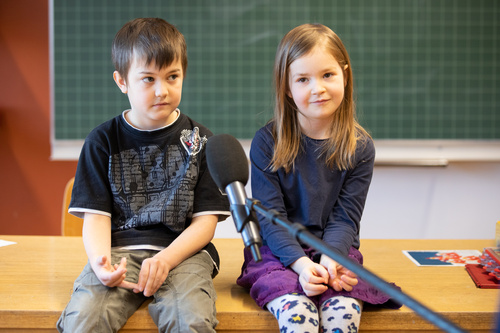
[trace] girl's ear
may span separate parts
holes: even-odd
[[[288,83],[287,81],[285,88],[286,92],[286,94],[289,98],[293,100],[293,96],[292,95],[290,86],[291,86],[290,82],[289,81],[290,80],[288,76]]]
[[[344,75],[343,74],[344,78],[344,87],[348,86],[347,85],[347,70],[349,66],[350,65],[346,64],[343,69]]]
[[[113,77],[115,82],[121,91],[122,93],[126,94],[128,91],[126,82],[124,78],[120,75],[118,71],[114,71],[113,73]]]

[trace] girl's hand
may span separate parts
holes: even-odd
[[[326,269],[322,266],[313,262],[313,261],[308,258],[304,256],[300,258],[291,265],[291,267],[299,276],[299,281],[304,291],[307,296],[313,296],[318,295],[324,293],[328,289],[327,285],[328,281],[328,273]]]
[[[353,287],[358,284],[357,275],[352,272],[335,261],[325,255],[321,255],[320,265],[324,267],[328,272],[329,277],[328,281],[328,285],[332,287],[335,291],[340,291],[343,289],[347,291],[352,291]]]

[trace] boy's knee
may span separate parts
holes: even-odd
[[[186,311],[181,314],[183,318],[183,322],[186,322],[186,327],[190,327],[190,331],[197,332],[215,332],[215,328],[218,323],[214,313],[205,313],[197,311],[192,311],[188,312]]]
[[[215,306],[211,307],[206,305],[190,306],[188,302],[180,301],[174,306],[171,302],[171,306],[166,307],[160,304],[153,302],[149,304],[149,311],[160,332],[174,331],[185,332],[215,332],[215,327],[218,323],[216,316]]]
[[[125,324],[128,318],[140,305],[145,300],[140,296],[132,295],[132,297],[126,297],[132,293],[120,288],[109,288],[97,283],[88,283],[92,276],[90,275],[83,278],[84,284],[75,283],[75,289],[69,302],[59,318],[57,325],[58,332],[116,332]]]
[[[154,301],[149,304],[149,311],[153,319],[161,332],[170,330],[184,332],[188,331],[199,332],[215,332],[215,327],[218,322],[216,318],[216,309],[215,305],[216,295],[211,276],[212,263],[207,261],[207,254],[201,253],[190,258],[174,269],[172,270],[163,287],[156,293]],[[175,326],[177,330],[173,329]]]
[[[109,311],[97,311],[95,306],[93,307],[86,307],[80,307],[77,309],[66,308],[63,312],[57,323],[57,328],[59,332],[73,332],[77,333],[88,332],[116,332],[121,328],[122,324],[113,319],[114,318]]]

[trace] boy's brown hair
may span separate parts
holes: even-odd
[[[116,70],[123,78],[127,78],[129,68],[134,58],[143,59],[147,65],[154,62],[158,68],[162,68],[172,64],[175,60],[180,60],[184,75],[186,74],[188,61],[187,60],[187,48],[184,36],[180,33],[176,27],[160,18],[139,18],[128,22],[117,32],[113,41],[112,48],[112,60]]]

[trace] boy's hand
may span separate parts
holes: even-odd
[[[105,255],[96,258],[94,269],[95,273],[99,279],[105,286],[112,287],[122,287],[132,289],[134,288],[135,284],[125,281],[126,265],[126,258],[121,258],[120,264],[115,264],[113,267],[108,259]]]
[[[340,291],[343,289],[347,291],[351,291],[354,286],[358,284],[357,275],[355,274],[332,259],[325,255],[321,255],[320,265],[324,266],[328,272],[329,277],[328,281],[328,285],[332,287],[335,291]]]
[[[190,225],[169,245],[151,258],[146,259],[142,263],[137,284],[133,291],[137,293],[141,292],[148,297],[154,294],[164,283],[170,271],[176,267],[185,260],[197,253],[213,238],[218,220],[218,215],[202,215],[193,218]]]
[[[307,296],[313,296],[321,294],[328,289],[327,285],[328,281],[328,273],[326,269],[322,266],[313,262],[313,261],[306,257],[301,257],[290,266],[299,276],[299,281],[304,291]]]
[[[133,291],[137,293],[142,292],[148,297],[153,295],[162,285],[169,273],[169,269],[165,262],[155,257],[147,259],[143,261],[139,275],[139,279]]]
[[[108,216],[90,213],[85,213],[82,231],[84,245],[92,268],[97,277],[103,285],[110,287],[120,287],[132,289],[136,286],[136,284],[125,281],[126,265],[126,259],[122,258],[119,264],[112,265],[110,261],[111,255],[111,218]]]

